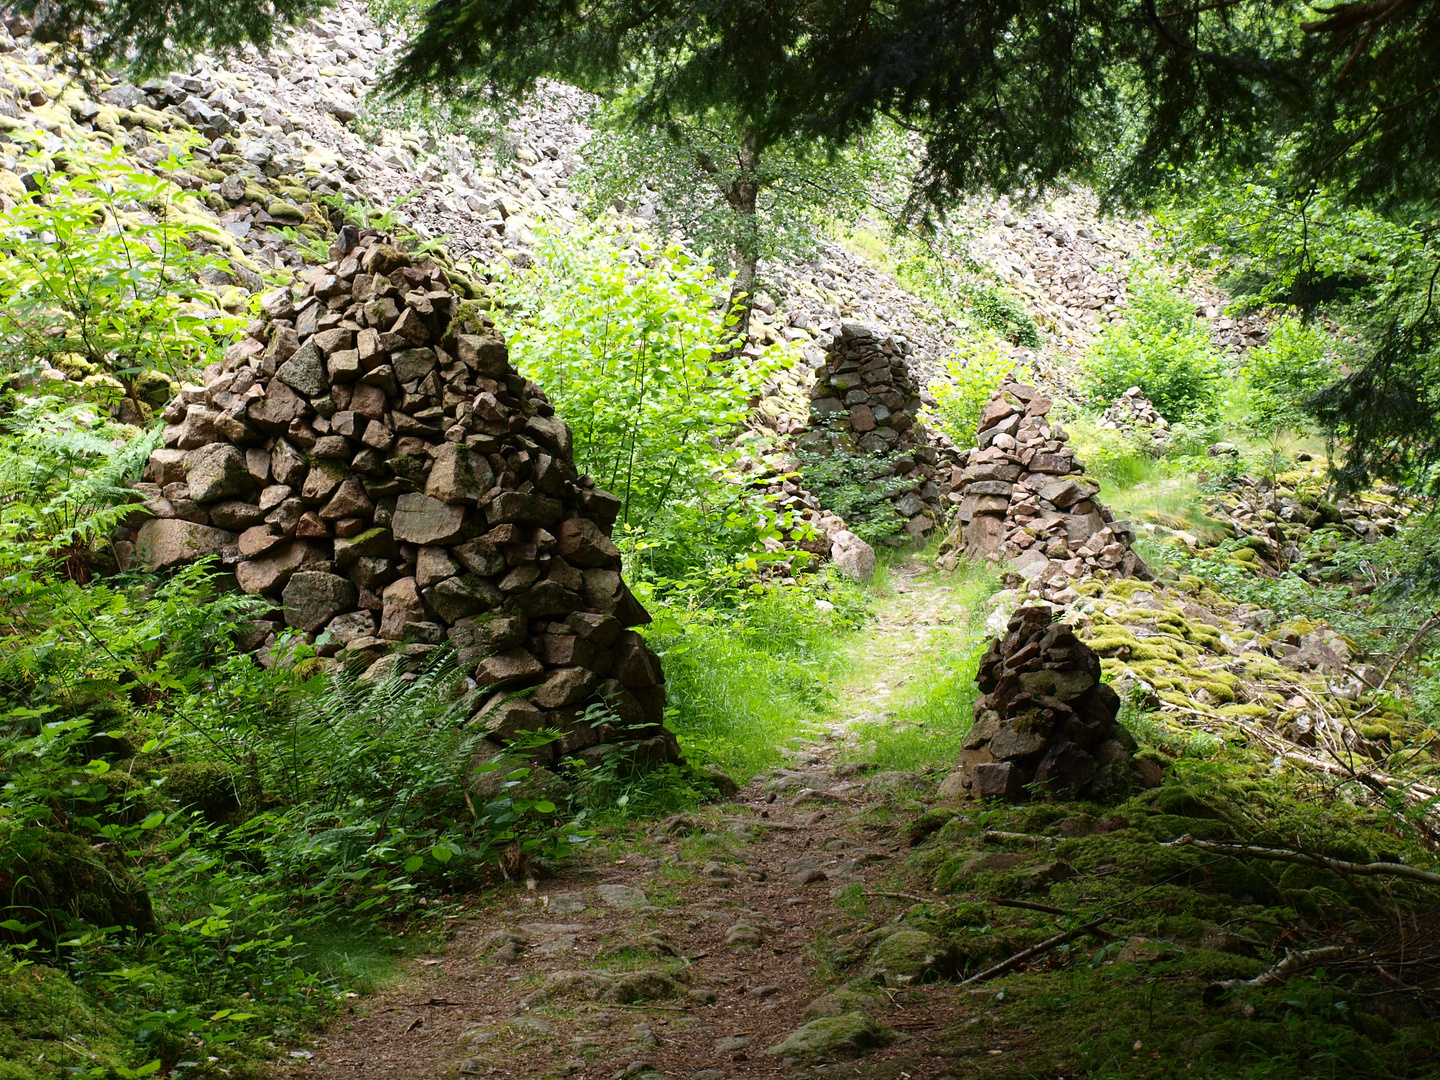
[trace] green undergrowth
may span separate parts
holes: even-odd
[[[941,898],[924,904],[879,898],[838,941],[836,978],[858,989],[964,979],[1071,927],[1105,915],[1105,937],[1083,936],[958,996],[940,1039],[944,1053],[968,1061],[969,1075],[989,1077],[1430,1077],[1440,1065],[1440,1035],[1433,992],[1404,987],[1399,932],[1404,925],[1411,962],[1429,952],[1428,916],[1396,916],[1435,910],[1437,888],[1392,877],[1356,878],[1297,864],[1239,858],[1170,843],[1184,835],[1281,847],[1356,861],[1401,861],[1432,868],[1435,858],[1388,811],[1352,806],[1312,774],[1272,767],[1261,755],[1224,745],[1205,758],[1178,756],[1135,724],[1144,754],[1167,761],[1163,783],[1115,805],[1068,803],[1013,806],[989,803],[936,806],[918,821],[906,876],[924,878]],[[1308,968],[1269,987],[1218,988],[1222,980],[1255,978],[1294,949],[1346,945],[1348,959]],[[1002,906],[997,898],[1050,906],[1065,914]]]

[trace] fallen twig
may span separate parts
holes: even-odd
[[[941,899],[933,897],[927,898],[901,892],[883,891],[868,891],[860,893],[861,897],[902,899],[920,903],[944,903]]]
[[[1390,665],[1379,682],[1373,689],[1374,694],[1378,695],[1383,689],[1403,661],[1422,639],[1425,634],[1440,620],[1440,611],[1436,611],[1416,632],[1401,652]],[[1354,718],[1358,720],[1380,706],[1380,701],[1376,701]]]
[[[1378,862],[1359,863],[1287,849],[1261,847],[1256,845],[1237,844],[1199,840],[1188,833],[1173,841],[1167,842],[1161,846],[1192,846],[1204,851],[1225,855],[1295,863],[1328,869],[1343,875],[1400,877],[1440,886],[1440,874],[1399,863]]]
[[[1342,957],[1346,951],[1343,946],[1325,946],[1307,950],[1288,950],[1284,959],[1252,979],[1233,979],[1218,981],[1210,984],[1203,993],[1202,998],[1206,1004],[1211,1004],[1222,995],[1230,990],[1242,987],[1253,988],[1265,988],[1281,984],[1289,977],[1309,967]]]
[[[963,981],[957,985],[964,986],[994,978],[1023,964],[1030,960],[1074,939],[1090,933],[1112,917],[1107,914],[1098,917],[1080,926],[1057,935],[1013,955],[1007,959]]]

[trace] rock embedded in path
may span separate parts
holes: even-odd
[[[979,667],[977,681],[983,694],[974,704],[975,723],[963,742],[956,768],[941,786],[942,795],[1024,801],[1033,789],[1045,797],[1065,798],[1117,796],[1128,790],[1134,741],[1117,719],[1121,700],[1111,686],[1101,683],[1100,657],[1076,637],[1071,627],[1053,621],[1049,607],[1031,606],[1019,609],[1009,620],[1006,637],[992,642]]]
[[[301,296],[284,289],[265,295],[262,318],[165,408],[164,446],[153,454],[137,487],[154,518],[137,530],[135,559],[154,572],[213,554],[233,570],[241,590],[271,600],[275,636],[288,627],[313,639],[330,627],[340,666],[374,665],[387,644],[417,656],[449,641],[478,686],[481,704],[471,722],[497,744],[540,728],[559,731],[559,740],[536,751],[536,764],[626,752],[637,767],[679,760],[678,744],[663,726],[665,691],[660,661],[633,627],[650,621],[621,578],[621,556],[609,534],[620,503],[574,469],[570,433],[540,389],[512,369],[500,331],[439,265],[404,254],[376,232],[350,230],[335,262],[307,270]],[[603,702],[614,718],[597,726],[585,710]]]
[[[850,1012],[838,1016],[820,1017],[802,1026],[778,1043],[766,1049],[765,1054],[785,1060],[807,1061],[827,1057],[853,1057],[888,1045],[897,1038],[894,1032],[880,1025],[870,1016],[861,1012]]]
[[[649,906],[648,898],[642,890],[629,886],[617,884],[605,884],[597,887],[596,892],[600,899],[606,906],[620,911],[638,910]]]

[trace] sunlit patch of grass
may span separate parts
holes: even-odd
[[[1112,489],[1102,494],[1102,498],[1110,507],[1117,519],[1152,523],[1172,531],[1189,533],[1204,545],[1212,545],[1233,535],[1233,529],[1224,522],[1211,517],[1206,511],[1204,495],[1193,478],[1158,478],[1129,487]]]
[[[982,562],[964,562],[953,572],[928,571],[941,577],[927,589],[941,589],[949,593],[940,616],[954,621],[931,627],[924,644],[906,659],[907,679],[879,714],[851,722],[853,737],[865,748],[865,758],[892,769],[911,770],[945,767],[952,763],[972,722],[976,667],[985,647],[984,602],[1000,585],[994,568]],[[857,670],[850,685],[860,687],[873,682],[879,673],[873,669],[876,665],[891,667],[896,662],[893,656],[881,656]]]
[[[305,932],[306,944],[301,965],[328,980],[362,993],[371,993],[399,978],[403,972],[398,964],[402,959],[422,953],[440,944],[439,933],[426,934],[422,925],[402,939],[363,928],[355,929],[321,923]]]
[[[667,725],[679,736],[688,757],[718,767],[742,783],[759,772],[781,764],[784,749],[793,738],[816,734],[821,723],[835,715],[835,681],[845,666],[848,643],[856,624],[856,600],[832,611],[819,605],[809,592],[796,589],[776,593],[753,605],[739,621],[713,621],[688,613],[658,613],[651,643],[662,656],[667,680]]]

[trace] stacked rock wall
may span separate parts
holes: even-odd
[[[831,435],[837,448],[877,456],[894,455],[891,474],[909,482],[891,495],[897,514],[905,520],[907,533],[919,544],[941,523],[948,508],[938,480],[959,457],[946,440],[930,437],[915,419],[922,405],[919,388],[909,369],[902,347],[893,338],[861,325],[845,322],[831,345],[811,391],[811,422],[817,436]]]
[[[978,422],[978,448],[969,452],[962,470],[953,479],[952,499],[958,503],[956,524],[941,552],[1013,560],[1031,580],[1042,581],[1052,592],[1063,592],[1066,582],[1102,569],[1124,575],[1148,576],[1144,563],[1129,547],[1134,533],[1096,500],[1100,485],[1085,476],[1063,429],[1048,420],[1052,400],[1031,387],[1007,378],[992,395]]]
[[[1138,387],[1131,387],[1106,410],[1097,425],[1101,429],[1119,430],[1148,441],[1152,444],[1151,448],[1157,455],[1163,452],[1169,437],[1169,424]]]
[[[977,681],[983,695],[974,704],[975,723],[963,742],[956,768],[941,789],[949,796],[992,797],[1018,802],[1031,786],[1051,797],[1092,797],[1123,792],[1128,785],[1134,740],[1117,721],[1120,700],[1113,688],[1100,682],[1101,664],[1097,654],[1077,638],[1069,626],[1053,622],[1050,608],[1022,607],[1009,620],[1006,637],[992,642],[978,669]]]
[[[621,503],[574,470],[570,433],[540,390],[511,368],[503,338],[476,304],[462,304],[438,267],[418,264],[379,237],[346,229],[334,249],[338,261],[312,270],[298,303],[287,288],[264,297],[265,315],[204,374],[204,385],[186,386],[165,410],[164,448],[151,455],[140,488],[152,515],[133,536],[133,560],[155,571],[218,554],[244,591],[271,599],[279,612],[275,627],[331,636],[327,651],[367,665],[402,641],[410,653],[450,641],[488,699],[474,719],[497,742],[544,727],[565,733],[546,753],[598,757],[619,742],[642,742],[646,759],[678,757],[674,738],[661,727],[665,698],[660,664],[632,627],[650,620],[620,578],[620,553],[609,536]],[[610,707],[597,724],[596,701]]]

